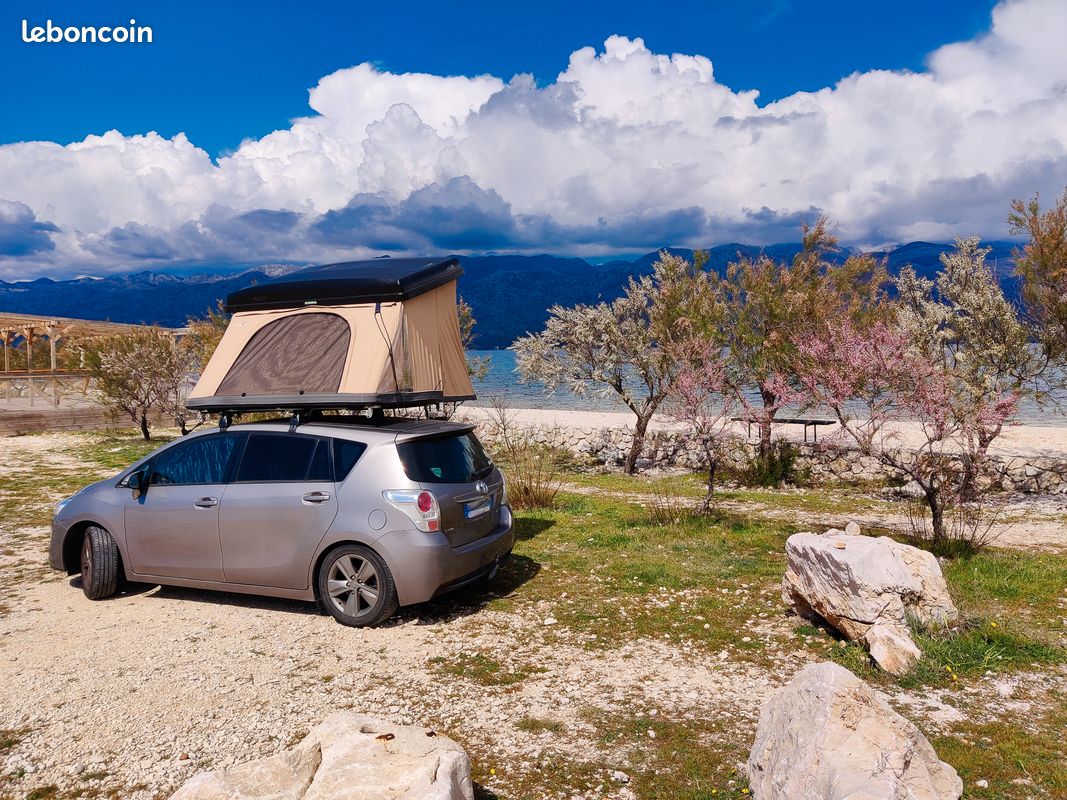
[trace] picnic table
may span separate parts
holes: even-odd
[[[819,426],[836,424],[837,420],[832,419],[809,417],[784,417],[775,419],[773,424],[798,424],[803,426],[805,444],[808,440],[808,429],[812,428],[812,441],[817,443],[817,431]],[[746,435],[751,438],[751,425],[759,422],[751,417],[739,416],[737,417],[732,417],[732,421],[739,422],[745,422],[747,425],[747,431]]]

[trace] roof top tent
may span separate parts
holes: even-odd
[[[229,294],[223,307],[234,314],[221,341],[186,403],[189,409],[218,412],[420,406],[441,402],[468,400],[476,397],[466,367],[458,319],[456,281],[463,271],[455,258],[385,258],[312,267]]]

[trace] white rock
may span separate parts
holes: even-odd
[[[884,537],[875,538],[850,534],[832,529],[821,535],[800,533],[790,536],[786,544],[787,570],[783,579],[782,597],[803,617],[823,619],[850,639],[865,644],[878,664],[893,674],[905,673],[921,655],[909,631],[909,617],[928,627],[944,626],[958,617],[936,558],[932,554]]]
[[[338,712],[323,721],[296,747],[273,756],[241,764],[230,769],[203,773],[193,776],[172,796],[171,800],[363,800],[367,798],[388,798],[392,800],[473,800],[469,760],[461,747],[450,739],[422,728],[400,726],[350,712]]]
[[[974,782],[975,788],[988,788],[989,784],[987,780],[981,779]]]
[[[798,798],[819,798],[825,800],[958,800],[962,793],[962,782],[953,768],[939,760],[931,744],[913,724],[895,712],[882,697],[845,668],[830,662],[805,666],[788,685],[777,691],[764,703],[748,765],[749,784],[757,800],[794,800]]]
[[[544,618],[543,625],[547,626],[557,625],[557,619],[551,616]]]

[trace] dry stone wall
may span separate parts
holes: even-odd
[[[814,483],[906,483],[906,477],[873,457],[838,443],[798,443],[797,470],[807,474]],[[620,468],[632,442],[632,432],[622,427],[571,427],[543,428],[533,427],[527,432],[536,442],[568,451],[593,463],[611,468]],[[1007,458],[991,457],[993,476],[989,483],[1002,490],[1036,494],[1067,494],[1067,460],[1037,456]],[[638,469],[660,467],[699,470],[705,466],[705,459],[700,449],[680,431],[658,430],[647,434]],[[739,462],[752,455],[755,446],[742,437],[730,441],[727,458]],[[494,437],[492,429],[483,423],[478,434],[491,445]]]

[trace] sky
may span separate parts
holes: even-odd
[[[758,244],[796,239],[801,222],[828,213],[844,241],[861,247],[972,234],[1004,239],[1007,202],[1014,196],[1058,196],[1067,181],[1067,2],[1051,0],[799,3],[788,0],[646,3],[341,2],[96,3],[0,0],[0,217],[0,278],[352,258],[391,252],[544,252],[591,256],[740,241]],[[154,29],[152,44],[24,43],[22,25],[128,25],[131,18]]]

